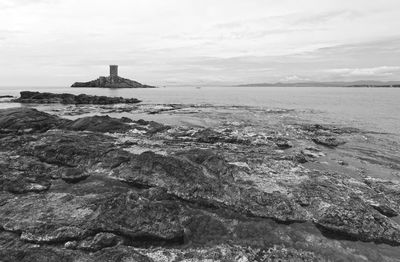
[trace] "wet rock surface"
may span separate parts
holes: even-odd
[[[0,109],[0,256],[2,261],[399,261],[400,227],[398,216],[400,209],[400,178],[396,176],[396,142],[381,136],[350,128],[298,123],[290,117],[291,111],[275,112],[249,108],[213,107],[211,116],[208,107],[182,106],[159,112],[155,115],[191,115],[191,122],[208,116],[216,120],[214,125],[167,125],[148,119],[101,116],[85,116],[73,119],[68,119],[29,108]],[[391,146],[382,151],[372,150],[371,145],[381,147],[384,142]],[[248,112],[261,115],[259,119],[248,120]],[[373,162],[365,152],[374,152]],[[335,141],[347,141],[337,146]]]

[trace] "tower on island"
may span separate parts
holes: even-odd
[[[118,65],[110,65],[110,77],[118,77]]]
[[[109,65],[110,71],[110,75],[108,76],[101,76],[98,78],[94,80],[87,82],[76,82],[71,86],[74,87],[91,87],[114,88],[153,88],[153,86],[144,85],[136,81],[121,77],[118,76],[118,65]]]

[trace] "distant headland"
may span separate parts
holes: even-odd
[[[243,84],[237,86],[248,87],[266,87],[270,86],[277,87],[360,87],[381,88],[379,87],[388,88],[400,88],[400,81],[390,81],[386,82],[382,81],[364,80],[348,82],[313,82],[315,81],[307,82],[285,83],[280,82],[274,83],[265,83]]]
[[[145,85],[135,81],[118,76],[118,65],[110,65],[110,73],[109,77],[101,76],[97,79],[87,82],[76,82],[70,87],[87,87],[110,88],[156,88],[155,86]]]

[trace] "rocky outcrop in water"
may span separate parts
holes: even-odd
[[[135,98],[109,97],[105,96],[99,96],[82,94],[78,95],[68,94],[67,93],[59,94],[44,92],[40,92],[22,91],[19,98],[13,100],[14,102],[25,103],[35,103],[46,104],[50,103],[73,104],[95,104],[100,105],[125,103],[128,104],[138,103],[142,101]]]
[[[74,83],[71,87],[93,87],[112,88],[155,88],[157,87],[142,84],[138,82],[128,79],[117,76],[109,76],[107,77],[101,77],[97,79],[87,82],[78,82]]]
[[[0,241],[0,257],[4,261],[259,261],[396,261],[400,242],[400,227],[397,220],[400,209],[400,182],[363,176],[357,177],[327,169],[311,169],[307,164],[315,166],[325,147],[313,144],[314,136],[327,135],[342,140],[344,135],[352,132],[332,128],[321,131],[320,127],[291,126],[284,135],[270,132],[266,134],[236,124],[222,130],[211,128],[166,126],[153,121],[97,116],[68,120],[30,108],[0,109]],[[296,161],[299,154],[307,157],[307,161]],[[137,152],[138,147],[144,151]]]

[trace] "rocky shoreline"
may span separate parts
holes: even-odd
[[[285,110],[273,111],[257,108],[197,106],[193,105],[165,105],[159,108],[139,104],[125,112],[139,111],[149,119],[85,115],[72,119],[60,112],[56,115],[26,107],[0,110],[0,253],[2,261],[270,261],[399,261],[400,227],[398,216],[400,209],[400,162],[397,153],[398,141],[388,141],[388,135],[371,133],[353,128],[303,122],[291,116],[295,113]],[[165,121],[170,117],[185,118],[197,123],[207,115],[213,125],[187,124],[164,124],[150,120],[158,115]],[[53,101],[66,102],[60,97],[36,98],[29,93],[21,96],[20,102],[36,100],[38,104]],[[73,105],[72,111],[81,112],[82,108]],[[119,107],[109,107],[107,112],[118,111]],[[98,107],[94,113],[104,112],[104,108]],[[95,110],[90,106],[84,110]]]

